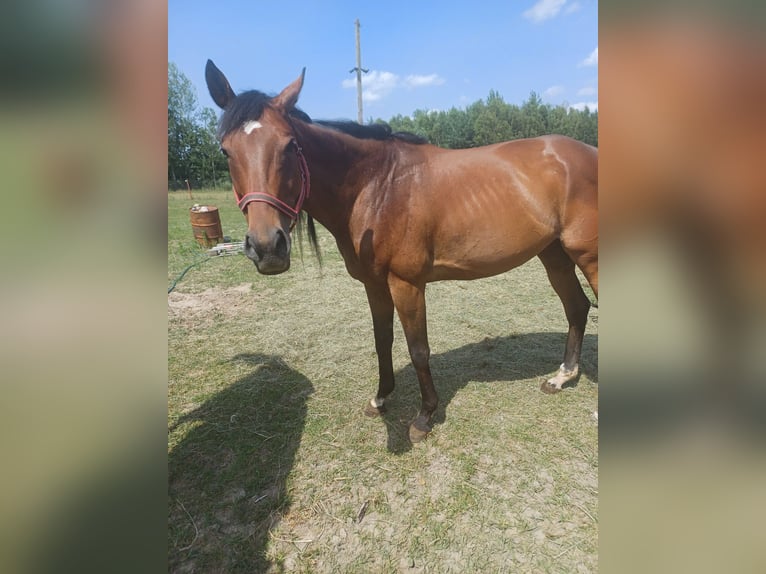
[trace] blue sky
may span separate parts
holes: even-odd
[[[522,104],[533,90],[550,104],[597,107],[598,45],[597,0],[487,0],[461,1],[443,0],[438,2],[389,0],[381,2],[302,0],[275,1],[245,0],[200,1],[196,0],[169,0],[168,57],[194,84],[200,105],[217,109],[208,94],[204,79],[204,66],[209,57],[226,74],[236,93],[249,88],[276,94],[306,67],[306,78],[298,105],[313,117],[321,119],[357,118],[355,76],[348,71],[355,66],[355,19],[361,22],[362,66],[371,71],[363,77],[365,118],[388,119],[396,114],[411,115],[416,109],[439,110],[465,107],[496,89],[508,103]]]

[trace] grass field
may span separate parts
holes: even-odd
[[[399,324],[395,326],[394,360],[397,387],[383,419],[366,418],[361,409],[377,389],[377,366],[370,315],[362,285],[348,276],[331,236],[320,228],[324,265],[320,267],[306,246],[302,262],[294,251],[292,270],[280,276],[262,277],[244,256],[216,257],[189,271],[169,296],[168,352],[169,570],[173,572],[227,573],[244,572],[597,572],[598,514],[597,389],[597,310],[592,309],[581,362],[584,373],[577,386],[552,396],[541,393],[538,386],[561,362],[567,327],[562,308],[536,259],[506,275],[477,281],[430,284],[427,293],[432,369],[440,401],[433,432],[423,444],[410,445],[406,428],[419,409],[419,391]],[[188,210],[192,203],[210,203],[220,208],[224,233],[241,242],[246,224],[229,191],[169,194],[168,283],[203,253],[192,237]]]

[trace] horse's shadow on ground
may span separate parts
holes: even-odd
[[[280,357],[260,354],[241,354],[229,360],[244,363],[249,372],[174,422],[170,432],[184,425],[190,425],[182,440],[168,454],[168,549],[169,571],[263,572],[272,565],[266,553],[270,532],[291,504],[285,484],[294,464],[306,422],[307,400],[315,388],[304,375],[286,365]],[[566,335],[562,333],[532,333],[487,339],[432,356],[431,365],[440,401],[434,420],[437,425],[445,421],[449,404],[459,391],[470,382],[513,381],[545,376],[555,371],[560,361]],[[388,432],[387,447],[392,453],[401,454],[413,448],[408,437],[408,426],[420,406],[419,388],[413,368],[409,365],[396,372],[397,386],[383,418]],[[597,336],[585,335],[581,369],[592,381],[597,379]],[[523,353],[523,358],[508,360]]]
[[[458,392],[471,382],[513,381],[538,378],[540,383],[548,376],[554,374],[562,359],[567,333],[539,332],[490,338],[449,351],[431,356],[430,364],[435,386],[439,397],[439,405],[433,417],[433,424],[441,424],[446,420],[448,406]],[[396,387],[386,405],[386,411],[382,417],[388,432],[387,447],[390,452],[399,455],[412,449],[412,445],[409,439],[409,425],[415,417],[420,407],[420,391],[414,368],[409,364],[395,373]],[[597,335],[585,334],[580,365],[582,375],[597,383],[598,362],[597,357]]]
[[[290,498],[285,486],[286,479],[292,468],[305,425],[308,396],[315,390],[307,377],[287,366],[280,357],[258,354],[240,354],[231,359],[252,367],[248,373],[175,422],[170,431],[183,425],[190,425],[190,429],[168,455],[169,536],[168,541],[169,571],[264,572],[272,565],[266,554],[269,533],[290,506]]]

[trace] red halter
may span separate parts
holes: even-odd
[[[238,206],[246,216],[246,206],[252,202],[261,202],[266,203],[290,217],[293,221],[293,227],[298,218],[304,202],[309,196],[310,192],[310,176],[308,167],[301,148],[294,139],[293,142],[299,164],[300,173],[302,182],[300,193],[294,208],[290,206],[275,196],[259,192],[254,192],[248,193],[238,200]]]

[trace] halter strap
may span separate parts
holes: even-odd
[[[238,200],[238,206],[242,212],[246,215],[246,208],[249,203],[254,202],[259,202],[266,203],[283,213],[292,219],[294,225],[298,218],[304,202],[309,197],[310,191],[310,176],[308,166],[301,148],[295,140],[292,141],[294,145],[299,164],[300,173],[302,182],[300,193],[294,208],[292,207],[275,196],[260,192],[255,192],[247,193]]]

